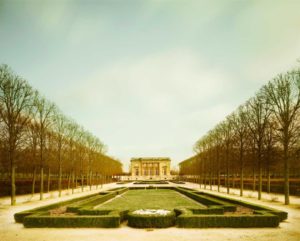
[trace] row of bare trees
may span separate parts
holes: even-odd
[[[199,177],[201,183],[212,185],[213,179],[220,191],[221,179],[223,179],[228,192],[232,182],[237,179],[239,180],[240,194],[242,197],[244,186],[244,178],[245,174],[249,177],[253,177],[253,189],[255,189],[256,175],[258,176],[258,199],[261,199],[263,178],[267,180],[267,189],[270,193],[270,177],[276,173],[279,177],[283,178],[284,188],[285,204],[289,204],[289,188],[290,168],[292,163],[293,169],[297,171],[299,177],[300,163],[299,154],[300,146],[300,69],[296,69],[277,76],[265,85],[251,98],[229,115],[225,119],[197,141],[194,147],[196,155],[180,163],[180,173],[183,175],[195,175]]]
[[[33,178],[32,183],[32,192],[34,193],[37,174],[39,171],[40,191],[40,199],[43,200],[45,170],[48,170],[48,185],[47,189],[49,190],[50,171],[58,177],[58,184],[59,196],[61,196],[62,186],[62,177],[68,173],[69,181],[68,186],[71,186],[73,193],[79,177],[83,188],[84,180],[91,188],[93,176],[110,176],[122,173],[122,166],[120,162],[106,155],[106,146],[96,137],[91,133],[87,131],[73,120],[65,116],[55,104],[49,101],[36,90],[31,87],[26,80],[17,75],[6,65],[0,65],[0,174],[9,173],[11,186],[11,203],[13,206],[16,202],[16,173],[32,173]]]

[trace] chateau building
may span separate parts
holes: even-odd
[[[130,172],[131,170],[131,176],[133,180],[143,180],[152,179],[159,180],[168,179],[171,177],[170,172],[170,162],[171,162],[170,158],[153,158],[149,157],[151,158],[132,158],[131,161]]]

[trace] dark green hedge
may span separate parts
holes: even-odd
[[[236,216],[214,215],[181,215],[177,217],[176,223],[178,227],[183,228],[197,228],[220,227],[231,227],[235,228],[258,227],[277,227],[279,224],[279,218],[278,216],[267,213],[263,215],[252,215]]]
[[[194,191],[184,189],[180,187],[177,187],[176,190],[181,193],[195,200],[196,201],[201,203],[209,207],[212,206],[222,206],[224,210],[224,211],[228,211],[231,212],[236,211],[236,206],[224,201],[209,197],[198,192],[192,192]]]
[[[176,215],[174,211],[171,211],[170,213],[164,216],[158,215],[142,215],[134,214],[130,211],[127,215],[128,222],[128,226],[132,227],[141,228],[166,228],[172,226],[176,225],[175,224]]]
[[[70,227],[93,227],[114,228],[119,227],[120,223],[120,219],[121,219],[119,214],[115,212],[111,212],[109,215],[99,216],[50,216],[46,214],[32,215],[28,216],[24,218],[24,226],[28,228],[39,227],[53,227],[58,228],[63,227],[61,228]]]
[[[173,180],[175,181],[169,181],[176,184],[185,184],[185,182],[181,181],[177,181]]]
[[[68,212],[79,212],[80,209],[89,209],[106,201],[111,199],[116,196],[116,193],[114,192],[112,192],[105,195],[99,195],[96,197],[91,198],[79,203],[76,203],[73,205],[68,206],[67,209]]]
[[[93,207],[105,202],[113,198],[117,195],[121,194],[127,191],[128,189],[129,188],[125,188],[121,187],[123,188],[116,188],[109,190],[106,192],[101,193],[97,196],[90,198],[87,199],[69,206],[67,207],[67,211],[70,212],[80,212],[79,210],[83,209],[87,210],[88,209],[92,209]]]
[[[219,206],[213,207],[214,206],[207,208],[195,208],[191,207],[191,208],[186,207],[184,208],[180,208],[174,209],[176,216],[183,215],[190,215],[188,216],[202,214],[204,215],[219,214],[221,215],[224,214],[224,209],[221,207]]]
[[[280,222],[287,219],[288,217],[288,213],[283,211],[278,210],[260,205],[255,204],[248,202],[240,200],[232,199],[234,198],[225,197],[213,194],[207,193],[202,193],[206,195],[222,201],[226,201],[234,204],[244,206],[254,210],[268,211],[266,212],[271,213],[279,217]]]
[[[162,180],[158,181],[152,180],[154,181],[137,181],[132,184],[151,184],[149,185],[154,184],[169,184],[169,182],[167,181],[160,181]]]
[[[20,212],[14,214],[14,218],[16,222],[21,223],[23,222],[24,217],[35,213],[45,211],[63,206],[74,203],[79,202],[88,198],[90,198],[98,195],[98,192],[97,194],[93,194],[77,198],[52,204],[48,205],[44,205],[44,206]]]
[[[154,215],[138,215],[126,210],[121,211],[111,210],[102,210],[94,209],[94,207],[128,190],[127,187],[116,188],[103,192],[69,200],[14,214],[16,222],[23,222],[25,227],[106,227],[110,228],[119,226],[122,220],[128,219],[128,225],[132,227],[143,228],[163,228],[172,226],[176,223],[178,227],[187,228],[224,227],[277,227],[281,221],[287,218],[287,213],[285,212],[246,202],[221,196],[186,188],[178,187],[153,187],[161,189],[163,188],[175,190],[207,206],[207,208],[198,208],[188,207],[176,209],[166,216]],[[56,208],[62,206],[67,206],[67,211],[75,212],[79,215],[73,216],[49,216],[48,210]],[[254,215],[223,215],[225,211],[236,211],[236,205],[244,206],[254,210]],[[146,189],[143,187],[133,187],[132,189]]]
[[[24,218],[25,217],[36,213],[45,211],[68,205],[67,210],[69,212],[79,212],[77,211],[81,208],[85,208],[86,209],[94,205],[97,205],[110,199],[120,193],[126,192],[129,188],[125,188],[121,187],[122,188],[117,188],[113,190],[109,190],[105,192],[102,192],[85,196],[73,199],[44,206],[20,212],[14,214],[14,218],[16,222],[21,223],[23,222]]]

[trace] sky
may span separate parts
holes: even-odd
[[[61,1],[57,0],[50,1],[0,0],[0,64],[8,64],[14,72],[28,80],[31,85],[60,107],[63,112],[100,138],[108,147],[108,154],[122,161],[126,171],[132,157],[171,157],[173,168],[181,161],[193,155],[193,146],[198,139],[254,94],[260,87],[278,74],[299,65],[300,51],[300,0],[206,0],[152,0]]]

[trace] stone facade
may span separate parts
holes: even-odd
[[[131,170],[131,176],[132,180],[151,180],[149,179],[158,180],[164,180],[169,179],[171,178],[170,171],[170,162],[171,162],[170,158],[132,158],[131,161],[130,172]]]

